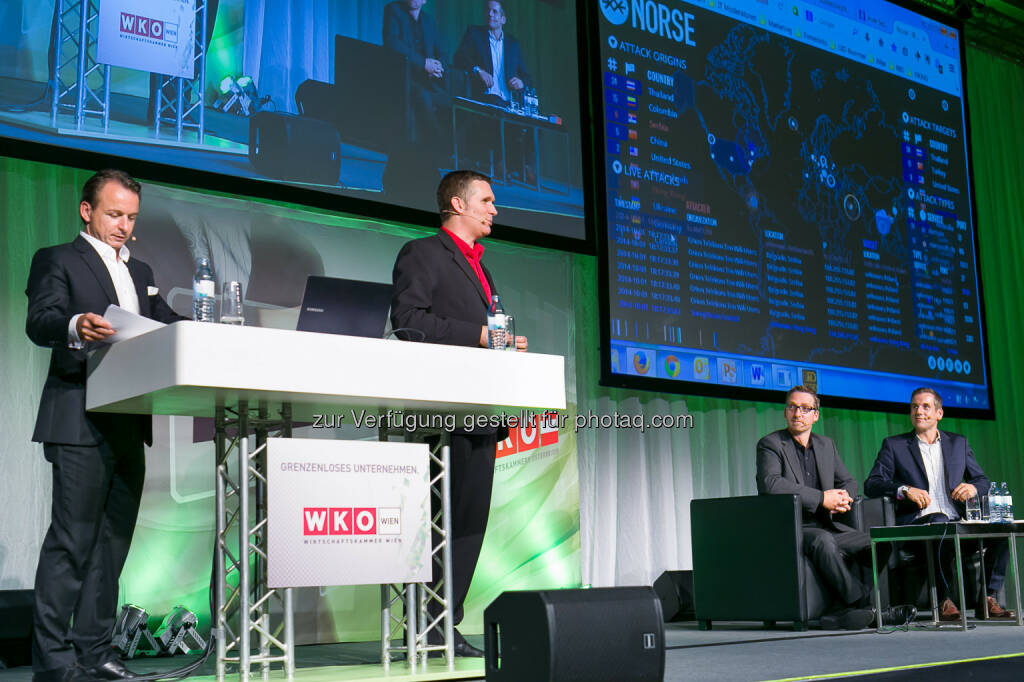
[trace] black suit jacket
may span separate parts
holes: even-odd
[[[446,232],[440,229],[436,235],[407,242],[397,256],[393,271],[393,295],[391,307],[391,322],[394,329],[409,328],[417,330],[424,334],[396,332],[400,338],[416,341],[474,347],[480,348],[481,328],[487,324],[487,311],[489,304],[482,285],[464,255]],[[506,438],[509,429],[488,427],[471,431],[478,435],[495,434],[498,440]],[[498,293],[489,271],[480,263],[493,295]],[[456,429],[454,433],[467,433],[461,429]]]
[[[385,6],[383,16],[382,42],[385,47],[408,57],[412,63],[414,73],[423,74],[425,58],[433,58],[443,62],[438,34],[434,18],[428,13],[421,11],[418,19],[423,35],[423,52],[417,51],[414,47],[413,31],[414,23],[405,2],[398,0]],[[356,69],[359,65],[353,65]]]
[[[896,520],[899,525],[912,523],[920,510],[910,499],[897,500],[898,487],[905,485],[925,490],[930,489],[916,434],[910,432],[885,438],[872,468],[865,483],[865,492],[869,497],[891,496],[896,502]],[[991,483],[977,462],[966,438],[958,434],[940,431],[940,442],[944,467],[946,491],[962,518],[965,514],[964,504],[951,499],[952,490],[962,482],[972,483],[977,489],[979,495],[986,494]]]
[[[398,334],[401,338],[417,341],[475,347],[479,347],[482,326],[486,326],[489,303],[482,286],[466,258],[448,234],[440,230],[436,235],[407,242],[397,256],[393,271],[393,295],[391,309],[391,321],[394,329],[412,328],[423,332],[423,340],[416,334]],[[481,264],[492,293],[497,292],[489,271]]]
[[[857,483],[842,461],[832,439],[812,433],[810,442],[814,454],[820,489],[807,486],[801,461],[792,438],[786,428],[764,436],[757,444],[756,481],[758,494],[797,494],[800,498],[805,520],[812,516],[826,525],[835,525],[829,513],[821,508],[824,489],[845,489],[852,498],[857,496]],[[850,527],[842,526],[844,530]]]
[[[93,348],[75,350],[68,348],[68,329],[71,318],[76,314],[91,312],[102,315],[109,304],[118,302],[113,282],[100,256],[83,237],[78,236],[72,243],[37,250],[32,260],[26,293],[29,299],[26,332],[33,343],[53,349],[47,377],[43,389],[32,441],[73,445],[97,445],[114,429],[137,428],[146,443],[151,443],[151,417],[85,413],[87,351]],[[133,257],[126,262],[139,299],[140,314],[165,323],[186,319],[173,312],[158,294],[148,295],[154,281],[151,267]]]
[[[487,26],[469,26],[454,57],[454,64],[460,68],[470,71],[477,65],[493,76],[495,70],[492,61]],[[524,62],[518,41],[505,31],[503,38],[504,42],[504,77],[506,82],[513,77],[518,77],[528,86],[532,81]],[[470,74],[474,99],[481,99],[487,90],[480,78],[474,74]]]

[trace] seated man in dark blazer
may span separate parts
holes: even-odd
[[[487,0],[485,4],[487,15],[487,26],[469,26],[454,56],[455,65],[469,72],[473,98],[504,106],[510,100],[511,91],[520,91],[532,82],[524,62],[518,41],[503,30],[507,19],[501,2],[497,0]]]
[[[117,658],[111,644],[117,608],[119,578],[131,541],[143,488],[145,469],[143,443],[151,443],[151,416],[88,413],[85,409],[87,352],[116,332],[102,315],[110,303],[164,323],[185,319],[172,312],[158,293],[150,266],[131,257],[127,247],[139,209],[141,186],[122,171],[106,170],[94,174],[83,186],[79,210],[84,229],[71,243],[41,249],[33,256],[27,288],[28,301],[27,334],[34,343],[53,349],[32,440],[43,443],[43,454],[53,467],[51,522],[41,549],[34,589],[33,669],[35,682],[66,682],[73,679],[119,679],[135,677]]]
[[[835,607],[820,619],[822,627],[828,629],[862,629],[875,620],[872,604],[873,587],[863,579],[861,567],[870,565],[870,539],[868,535],[834,519],[834,515],[849,511],[857,492],[857,483],[839,457],[835,443],[830,438],[810,433],[819,416],[820,400],[812,388],[796,386],[787,391],[785,413],[787,428],[766,435],[757,443],[756,481],[759,494],[798,494],[803,510],[803,546],[834,598]],[[889,624],[904,623],[916,616],[916,612],[901,606],[883,611],[883,622]]]
[[[531,78],[526,68],[518,41],[504,30],[506,16],[502,3],[497,0],[487,0],[484,4],[487,20],[487,26],[469,26],[454,56],[454,65],[467,71],[473,99],[506,108],[516,93],[531,85]],[[458,130],[457,144],[469,161],[487,172],[495,172],[498,167],[505,166],[510,179],[531,184],[536,182],[536,154],[529,128],[510,124],[504,130],[504,137],[496,121],[487,126],[478,119],[472,130]],[[503,136],[505,141],[504,149],[499,143]]]
[[[405,55],[409,58],[415,76],[423,82],[433,84],[437,87],[444,75],[444,69],[437,28],[433,17],[422,10],[427,0],[396,0],[386,5],[383,14],[382,41],[385,47]]]
[[[432,198],[416,190],[415,181],[431,175],[436,179],[440,168],[447,167],[452,148],[451,137],[451,104],[446,85],[441,43],[434,18],[423,10],[426,0],[396,0],[386,5],[383,12],[382,43],[385,47],[408,58],[410,79],[408,92],[411,121],[410,139],[405,135],[396,133],[392,148],[388,150],[388,160],[382,183],[393,200],[425,209],[430,208],[423,203]],[[382,83],[382,96],[387,96],[387,87],[395,88],[395,84]]]
[[[487,312],[491,297],[497,290],[491,275],[481,261],[484,248],[478,241],[490,234],[493,219],[497,212],[488,177],[472,171],[453,171],[443,178],[437,190],[437,200],[442,219],[441,229],[434,235],[406,243],[397,256],[393,271],[392,327],[402,339],[483,348],[487,347]],[[506,437],[494,429],[478,429],[470,432],[456,431],[450,437],[450,472],[452,547],[452,616],[455,626],[462,620],[463,606],[481,549],[489,513],[497,439]],[[455,653],[461,656],[482,656],[482,652],[471,645],[456,631]],[[527,337],[517,336],[516,350],[527,351]],[[441,576],[435,563],[433,581],[435,589]],[[437,629],[430,631],[431,643],[440,643],[433,635]]]
[[[937,424],[943,418],[942,399],[934,389],[923,387],[915,390],[911,395],[910,412],[913,431],[884,439],[880,451],[865,483],[865,493],[871,497],[890,496],[896,501],[896,520],[899,525],[949,522],[965,517],[965,501],[988,490],[989,480],[977,462],[966,437],[937,429]],[[998,604],[997,595],[1004,584],[1009,557],[1007,540],[986,540],[991,555],[985,561],[987,592],[983,599],[979,596],[976,614],[978,618],[1011,619],[1016,615]],[[959,621],[961,617],[947,584],[942,586],[946,593],[940,608],[940,620]],[[953,568],[952,548],[947,545],[940,560],[949,575]],[[916,552],[920,543],[907,543],[906,548]]]

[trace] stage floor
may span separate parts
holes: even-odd
[[[854,632],[829,632],[816,630],[800,633],[782,628],[767,631],[752,623],[715,623],[712,631],[700,632],[694,623],[666,624],[666,682],[751,682],[831,679],[891,671],[990,658],[998,659],[999,679],[1024,680],[1024,629],[1004,623],[979,626],[964,633],[948,625],[937,631],[919,627],[882,634],[869,630]],[[421,668],[414,674],[401,662],[393,663],[388,674],[379,666],[379,642],[301,646],[296,649],[297,667],[295,682],[395,682],[399,680],[483,680],[483,662],[479,659],[457,659],[454,673],[449,671],[441,660],[432,660],[426,670]],[[195,657],[178,656],[173,658],[136,658],[128,666],[138,672],[164,672],[191,662]],[[0,671],[0,682],[31,682],[31,669],[27,666]],[[215,668],[210,660],[190,680],[214,681]],[[282,672],[276,668],[271,673],[270,680],[284,680]],[[466,639],[482,647],[482,637],[469,635]],[[968,675],[963,679],[982,679]]]
[[[947,625],[938,630],[917,626],[884,634],[869,630],[852,632],[812,630],[798,633],[781,627],[768,631],[753,623],[714,623],[712,631],[700,632],[695,623],[666,624],[666,682],[756,682],[775,680],[805,680],[826,679],[999,656],[1020,655],[1006,661],[1019,673],[1006,679],[1024,680],[1024,629],[1007,623],[981,625],[964,632]]]

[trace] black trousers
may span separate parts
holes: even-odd
[[[870,539],[867,533],[839,524],[832,528],[813,522],[804,524],[802,531],[804,553],[809,557],[825,583],[838,602],[845,606],[869,606],[872,587],[863,577],[863,566],[870,566]],[[883,565],[888,555],[880,560]]]
[[[117,612],[118,582],[131,542],[143,489],[145,466],[143,440],[136,430],[130,428],[95,446],[44,444],[44,454],[52,466],[53,489],[50,526],[44,539],[36,572],[34,597],[33,670],[37,673],[57,671],[77,662],[85,667],[95,666],[114,658],[111,640]]]
[[[457,434],[450,435],[450,501],[452,540],[452,600],[451,609],[454,625],[459,624],[463,618],[463,603],[468,592],[480,553],[486,529],[490,506],[495,462],[496,434]],[[434,563],[431,589],[438,589],[442,577],[440,567]],[[438,502],[432,495],[432,514],[436,514]],[[438,610],[430,608],[431,613],[435,618]]]

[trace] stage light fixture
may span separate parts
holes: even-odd
[[[166,654],[187,653],[191,650],[200,650],[205,648],[205,642],[196,629],[198,622],[197,616],[185,607],[179,605],[165,617],[157,633],[157,638],[161,650]]]
[[[238,115],[249,116],[261,108],[262,103],[258,101],[258,95],[254,80],[250,77],[244,75],[237,78],[228,75],[221,80],[218,88],[219,93],[212,107],[221,111]]]
[[[145,638],[144,648],[155,652],[159,650],[157,642],[148,629],[148,613],[141,607],[131,604],[124,604],[116,621],[113,634],[113,646],[120,651],[123,657],[132,659],[135,655],[141,640]]]

